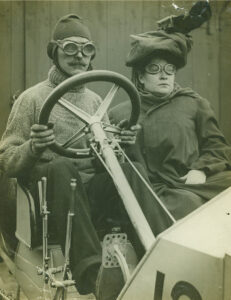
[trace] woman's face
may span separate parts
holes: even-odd
[[[58,57],[58,61],[59,65],[63,71],[65,71],[68,75],[72,76],[78,74],[82,72],[87,71],[88,68],[91,60],[91,56],[86,56],[80,51],[74,55],[69,55],[65,54],[63,50],[59,47],[58,48],[58,53],[57,51]],[[67,39],[66,40],[75,42],[81,45],[82,44],[83,45],[88,42],[88,40],[84,38],[80,37],[71,37]]]
[[[153,94],[156,96],[161,97],[169,95],[173,90],[174,86],[176,69],[174,65],[168,63],[165,59],[159,58],[155,58],[151,59],[149,63],[146,65],[144,73],[140,73],[139,76],[139,81],[143,84],[144,90]]]

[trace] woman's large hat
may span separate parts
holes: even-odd
[[[181,33],[168,33],[163,30],[153,31],[135,35],[130,35],[133,40],[131,49],[127,57],[126,64],[128,66],[136,66],[141,64],[151,56],[158,55],[165,55],[171,58],[171,62],[175,64],[177,68],[181,68],[186,64],[187,60],[187,55],[191,48],[192,44],[192,40],[190,36],[187,36]]]

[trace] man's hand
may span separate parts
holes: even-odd
[[[180,179],[185,180],[185,184],[204,184],[206,181],[206,175],[203,171],[199,170],[190,170],[186,175],[180,178]]]
[[[126,128],[127,124],[128,124],[128,120],[122,120],[116,125],[122,129],[120,134],[119,137],[121,141],[120,144],[127,145],[131,145],[135,144],[136,141],[136,137],[138,132],[141,128],[142,127],[138,124],[132,126],[128,129],[124,129],[122,128]]]
[[[30,132],[31,142],[32,152],[35,152],[33,153],[38,154],[44,151],[47,147],[55,142],[55,139],[53,129],[53,124],[49,124],[50,126],[38,124],[34,124],[31,128],[31,134]]]

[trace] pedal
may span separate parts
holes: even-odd
[[[104,236],[102,247],[103,251],[102,258],[102,263],[105,268],[112,268],[119,267],[119,263],[116,257],[115,252],[114,245],[116,245],[119,247],[120,251],[125,258],[126,258],[127,235],[124,233],[111,233],[113,234],[108,234]]]

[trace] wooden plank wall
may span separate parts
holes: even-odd
[[[72,12],[79,14],[85,19],[91,31],[97,47],[97,53],[94,63],[94,69],[106,69],[115,71],[130,77],[130,70],[124,66],[125,57],[129,49],[130,39],[128,38],[130,34],[155,29],[157,20],[167,15],[179,13],[173,8],[172,3],[176,3],[179,7],[188,10],[192,5],[192,1],[134,1],[130,0],[118,1],[78,1],[0,1],[0,34],[1,38],[0,55],[2,59],[2,72],[0,79],[0,135],[3,132],[9,111],[9,103],[12,96],[18,89],[22,90],[46,78],[48,70],[51,64],[46,54],[46,46],[50,38],[53,27],[59,17],[65,14]],[[194,47],[188,58],[188,64],[177,76],[179,83],[184,86],[191,86],[203,96],[209,99],[213,106],[222,128],[227,137],[231,142],[231,119],[229,115],[231,108],[229,89],[231,70],[231,42],[230,38],[231,28],[231,5],[225,5],[226,1],[212,1],[213,16],[210,22],[193,32]],[[104,86],[94,86],[97,92],[104,91],[108,88]]]
[[[219,60],[217,72],[219,73],[219,95],[218,99],[219,99],[220,124],[223,131],[228,140],[231,141],[231,95],[230,91],[231,79],[231,22],[231,4],[226,1],[220,9],[219,17],[218,20],[218,24],[219,38],[218,42],[220,46],[219,56]]]
[[[12,95],[16,92],[24,89],[25,85],[24,53],[24,6],[22,2],[18,2],[14,3],[10,2],[0,2],[0,36],[1,40],[0,49],[1,66],[0,77],[0,136],[3,131],[10,111],[10,104],[12,100]]]

